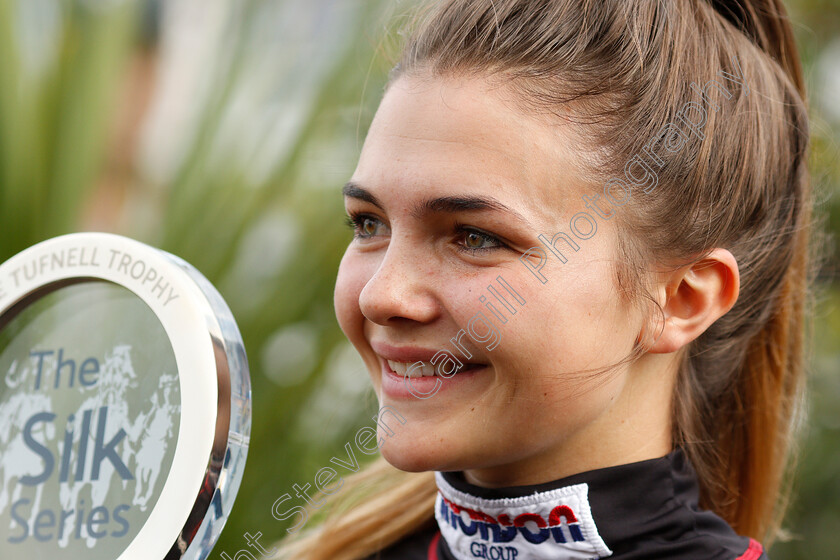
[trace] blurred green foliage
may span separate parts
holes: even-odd
[[[66,4],[59,5],[70,22],[60,36],[56,36],[55,57],[41,74],[36,75],[21,51],[23,31],[18,25],[17,3],[4,0],[0,4],[0,157],[0,222],[2,229],[0,256],[4,259],[38,241],[77,228],[80,210],[100,171],[100,164],[105,150],[104,133],[115,88],[133,40],[135,5],[127,2],[102,12]]]
[[[271,504],[296,482],[305,483],[377,410],[364,367],[337,327],[332,302],[335,273],[351,233],[344,226],[340,186],[352,173],[364,135],[379,100],[395,44],[395,19],[409,4],[382,0],[334,1],[272,0],[142,2],[138,0],[0,0],[0,261],[50,236],[96,227],[135,237],[187,259],[217,285],[238,319],[252,370],[254,422],[246,474],[232,515],[212,557],[244,548],[243,532],[262,532],[264,544],[285,535],[285,526],[271,518]],[[839,255],[832,245],[818,311],[808,427],[789,526],[794,539],[773,548],[774,560],[836,557],[840,546],[840,423],[840,290],[835,285]],[[821,196],[819,209],[835,235],[840,229],[840,169],[837,162],[840,118],[823,118],[824,103],[834,103],[820,83],[813,83],[813,177]],[[830,43],[839,51],[840,2],[833,0],[790,0],[810,83],[820,75],[815,69]],[[136,124],[128,146],[113,133],[112,123],[134,107],[123,102],[138,60],[156,60],[156,71],[143,76],[154,83],[151,116]],[[103,178],[119,156],[131,163],[118,187]],[[165,103],[167,95],[180,95],[181,108],[193,117],[181,120]],[[183,58],[201,45],[188,42],[202,36],[212,44],[202,57]],[[177,93],[180,78],[198,87]]]

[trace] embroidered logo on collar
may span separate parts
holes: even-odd
[[[457,560],[563,560],[582,559],[593,560],[610,556],[612,552],[600,537],[589,506],[587,484],[578,484],[518,498],[484,499],[460,492],[447,483],[440,473],[435,473],[439,492],[436,501],[435,515],[443,537]]]

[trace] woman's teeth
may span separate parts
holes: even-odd
[[[389,367],[396,373],[400,375],[410,377],[433,376],[435,375],[435,366],[430,363],[421,361],[409,363],[399,362],[388,360]],[[423,367],[410,367],[417,363],[421,363]]]
[[[436,375],[435,366],[428,362],[422,361],[418,361],[409,363],[386,360],[392,371],[402,376],[415,378],[423,376],[430,377]],[[457,371],[470,370],[481,366],[481,364],[466,363]],[[419,367],[411,367],[417,363],[423,364]]]

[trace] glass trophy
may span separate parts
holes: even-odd
[[[78,233],[51,239],[23,251],[0,266],[0,559],[54,560],[202,560],[208,557],[230,512],[243,473],[250,431],[250,382],[243,342],[229,309],[213,286],[189,264],[170,254],[120,236],[97,233]]]

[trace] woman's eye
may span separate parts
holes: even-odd
[[[504,248],[505,244],[495,237],[475,229],[470,228],[458,225],[457,229],[459,233],[459,238],[463,241],[458,245],[463,250],[472,253],[480,253],[494,250]]]
[[[504,243],[494,236],[473,228],[457,224],[455,227],[457,234],[459,250],[473,254],[483,253],[507,247]],[[370,239],[379,235],[387,234],[387,226],[380,220],[373,215],[360,213],[350,213],[346,219],[346,224],[353,229],[355,239]]]
[[[376,236],[380,227],[385,227],[383,223],[378,219],[371,215],[365,214],[352,213],[347,216],[346,224],[353,229],[355,238],[366,239]]]

